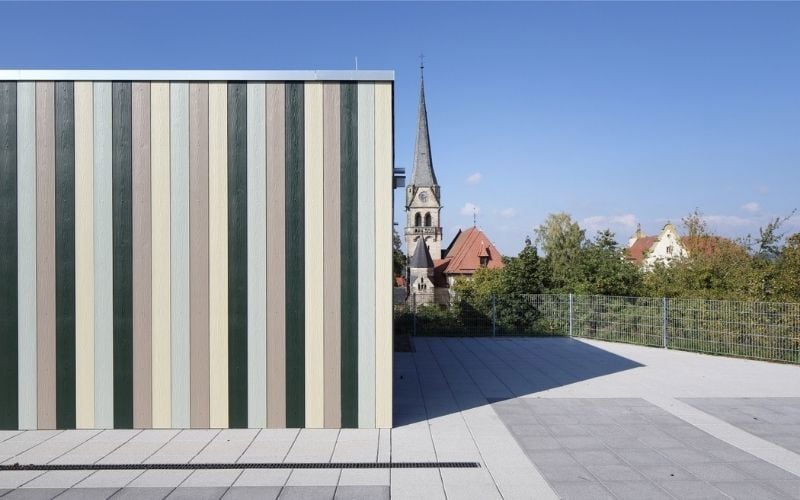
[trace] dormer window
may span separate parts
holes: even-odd
[[[671,245],[666,248],[666,251],[668,255],[672,255],[674,250],[672,245]]]
[[[480,261],[480,267],[485,268],[488,266],[489,258],[488,256],[481,256],[479,257]]]

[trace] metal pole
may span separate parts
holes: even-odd
[[[416,336],[417,332],[417,316],[416,297],[416,293],[413,293],[412,296],[413,319],[413,336]]]
[[[495,337],[496,335],[496,298],[494,294],[492,296],[492,336]]]
[[[569,336],[573,338],[573,295],[571,292],[569,295]]]
[[[667,326],[668,302],[665,296],[662,300],[662,336],[663,348],[668,349]]]

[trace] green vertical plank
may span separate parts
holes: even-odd
[[[285,154],[286,184],[285,188],[286,200],[286,328],[286,426],[292,428],[304,427],[305,423],[305,306],[304,299],[305,291],[304,197],[304,84],[296,82],[286,83],[285,92]]]
[[[341,207],[341,407],[342,427],[351,428],[358,427],[358,232],[358,108],[357,84],[352,82],[341,83],[341,111],[340,115],[341,169],[340,191]]]
[[[60,429],[75,428],[76,405],[75,392],[76,377],[75,372],[75,169],[74,110],[74,82],[55,82],[55,203],[56,305],[56,426]]]
[[[17,210],[17,82],[0,82],[0,382],[0,429],[18,429],[18,296],[17,287],[18,283]]]
[[[246,83],[228,83],[228,262],[228,296],[229,318],[228,338],[229,426],[233,428],[246,428],[248,413],[247,382],[247,208],[247,88]]]
[[[133,270],[132,261],[132,87],[130,82],[112,82],[112,170],[113,264],[113,346],[114,428],[133,428],[133,357],[132,342],[133,330],[132,317],[133,303],[132,274]]]

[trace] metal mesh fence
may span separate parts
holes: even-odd
[[[587,296],[564,294],[544,294],[517,296],[464,297],[448,294],[443,296],[426,293],[411,295],[395,304],[395,332],[421,336],[521,336],[564,335],[746,358],[800,364],[800,304],[641,297]]]

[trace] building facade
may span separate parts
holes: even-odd
[[[629,239],[625,257],[632,262],[642,267],[644,271],[648,271],[658,264],[669,266],[673,261],[687,257],[688,253],[677,230],[673,224],[667,223],[657,236],[647,236],[638,227],[635,234]]]
[[[393,73],[382,71],[331,72],[297,71],[22,71],[0,70],[0,378],[0,429],[304,427],[392,427],[392,267]]]

